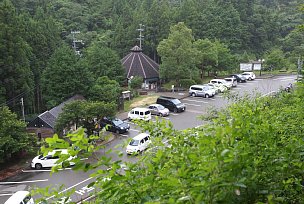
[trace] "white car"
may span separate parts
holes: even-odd
[[[218,93],[223,93],[227,91],[229,89],[224,85],[222,84],[208,83],[208,85],[213,87]]]
[[[197,96],[201,96],[205,98],[207,98],[211,97],[215,95],[215,89],[211,88],[210,86],[200,85],[192,85],[191,87],[190,85],[189,91],[189,95],[194,97]]]
[[[152,104],[148,106],[149,111],[150,109],[151,114],[161,116],[168,116],[169,114],[169,109],[159,104]]]
[[[151,143],[150,136],[148,133],[140,133],[140,134],[134,137],[129,143],[126,149],[126,153],[129,154],[137,154],[143,151],[148,148],[149,144]]]
[[[254,80],[256,77],[254,73],[252,72],[243,72],[242,75],[243,76],[248,80]]]
[[[53,151],[48,153],[46,156],[40,155],[37,156],[32,160],[31,165],[32,168],[39,169],[47,167],[52,167],[60,164],[57,163],[57,162],[59,159],[59,155],[62,154],[68,154],[68,150],[66,149],[56,149],[58,150],[53,150]],[[69,161],[75,158],[75,157],[70,156],[68,159],[68,161]],[[75,165],[75,163],[73,162],[69,162],[69,165]]]
[[[34,201],[32,197],[31,196],[29,191],[18,191],[14,193],[4,204],[34,204]]]
[[[226,80],[222,79],[212,79],[212,81],[211,79],[209,83],[217,84],[221,84],[225,86],[229,89],[231,89],[232,85],[232,84],[227,82]]]
[[[232,84],[232,87],[236,87],[237,85],[237,79],[233,77],[226,77],[228,78],[224,78],[227,82]]]
[[[147,108],[135,108],[131,110],[128,114],[128,119],[130,120],[134,120],[138,119],[139,120],[150,121],[151,119],[151,113],[149,109]]]

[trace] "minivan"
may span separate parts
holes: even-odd
[[[184,104],[178,99],[171,97],[160,96],[159,98],[158,96],[156,103],[162,105],[166,108],[167,108],[171,111],[176,112],[174,113],[181,112],[182,112],[186,110],[186,108],[185,104]]]
[[[126,149],[126,153],[128,154],[139,153],[143,151],[148,148],[149,144],[151,143],[150,136],[148,133],[140,133],[140,134],[134,137],[129,143]]]
[[[151,113],[149,109],[145,108],[135,108],[131,110],[128,114],[128,119],[131,120],[135,120],[137,119],[147,121],[151,120]]]
[[[232,87],[236,87],[237,85],[237,79],[233,77],[228,77],[223,79],[225,79],[226,82],[227,80],[227,82],[232,84]]]
[[[211,97],[215,95],[215,89],[211,88],[210,86],[198,85],[192,85],[191,87],[190,85],[189,91],[189,95],[194,97],[197,96],[201,96],[205,98],[207,98]]]
[[[34,204],[34,201],[32,197],[31,196],[29,191],[18,191],[14,193],[4,204]]]

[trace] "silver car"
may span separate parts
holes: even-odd
[[[150,110],[151,114],[161,116],[168,116],[169,114],[169,109],[159,104],[152,104],[147,108]]]

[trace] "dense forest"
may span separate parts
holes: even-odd
[[[274,59],[281,58],[278,68],[295,68],[298,57],[304,52],[303,42],[304,34],[297,29],[299,25],[303,23],[303,14],[300,10],[304,0],[136,0],[130,1],[110,0],[0,0],[0,102],[1,106],[7,105],[15,112],[21,116],[21,105],[25,105],[25,115],[39,113],[58,104],[68,97],[78,93],[92,98],[96,97],[96,87],[102,88],[98,84],[105,84],[104,81],[115,81],[122,85],[125,79],[125,74],[120,61],[134,45],[138,45],[139,28],[143,29],[143,37],[142,47],[145,54],[161,64],[163,59],[159,52],[165,53],[162,42],[175,30],[171,28],[181,22],[191,31],[192,40],[197,42],[193,46],[202,47],[208,43],[214,43],[223,50],[225,48],[233,60],[228,64],[219,60],[213,68],[224,70],[244,60],[267,58],[274,61],[271,65],[276,66]]]

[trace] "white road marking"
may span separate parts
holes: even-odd
[[[0,198],[2,196],[10,196],[14,194],[0,194]]]
[[[239,84],[236,86],[241,87],[247,87],[244,85],[239,85]]]
[[[132,131],[139,132],[141,131],[136,129],[131,129],[128,131]]]
[[[185,105],[194,106],[200,106],[202,105],[194,104],[184,103]]]
[[[67,188],[64,190],[58,193],[59,194],[63,193],[79,185],[92,179],[94,177],[90,177],[80,182],[75,184],[76,185],[71,186],[68,188]],[[51,199],[55,197],[55,195],[52,196],[45,199],[47,200]]]
[[[232,88],[235,90],[240,90],[242,88]]]
[[[201,114],[205,114],[205,112],[193,110],[188,110],[188,112]]]
[[[21,181],[17,182],[19,181],[13,182],[0,182],[0,185],[13,184],[18,184],[29,183],[44,182],[49,180],[47,179],[42,179],[44,180],[39,180],[25,181]]]
[[[23,173],[27,173],[38,172],[50,172],[53,170],[49,169],[43,169],[39,170],[22,170]],[[70,170],[73,168],[67,168],[63,169],[57,169],[60,171],[66,170]]]
[[[200,100],[194,100],[188,99],[184,99],[184,101],[196,102],[201,103],[208,103],[208,102]],[[186,102],[185,104],[187,104]]]

